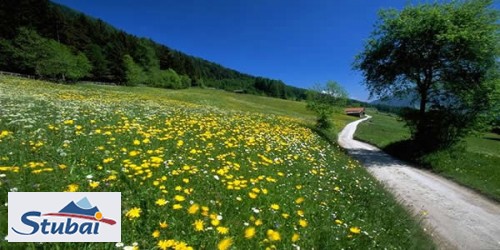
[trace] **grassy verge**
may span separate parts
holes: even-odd
[[[404,127],[404,123],[398,120],[396,116],[374,112],[370,112],[373,117],[370,121],[360,124],[355,136],[356,138],[370,143],[408,160],[430,167],[434,171],[440,174],[472,188],[496,200],[500,201],[500,171],[499,167],[500,157],[500,135],[488,133],[477,136],[466,138],[465,142],[459,147],[452,149],[434,153],[424,156],[419,159],[408,159],[408,154],[404,152],[400,152],[402,147],[394,143],[408,139],[410,135],[408,129]]]
[[[0,249],[121,249],[125,247],[151,249],[215,249],[219,246],[231,246],[236,249],[287,249],[300,248],[304,249],[433,248],[432,243],[419,226],[367,172],[338,148],[319,136],[306,126],[311,116],[300,103],[220,92],[197,90],[171,91],[147,88],[131,88],[85,85],[67,86],[38,81],[1,77],[0,82],[0,198]],[[7,232],[7,192],[14,191],[117,191],[122,193],[122,246],[117,247],[114,243],[7,243],[3,238]]]

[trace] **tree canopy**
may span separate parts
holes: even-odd
[[[42,45],[43,49],[56,46],[56,42],[67,47],[72,55],[78,56],[83,64],[83,54],[91,65],[90,73],[77,76],[86,80],[129,85],[141,83],[153,86],[171,88],[185,88],[190,86],[209,87],[230,90],[242,90],[246,93],[264,95],[281,98],[296,99],[305,99],[305,90],[287,85],[280,81],[248,75],[200,58],[188,55],[148,39],[140,38],[117,29],[98,19],[92,18],[64,6],[45,0],[1,0],[0,8],[0,57],[7,60],[0,60],[0,70],[29,74],[35,74],[34,64],[40,57],[35,60],[29,59],[41,46],[22,40],[24,36],[23,32],[27,30],[51,42]],[[48,72],[53,78],[53,67],[48,66],[39,73]],[[62,56],[63,47],[58,46],[58,55]],[[176,80],[174,82],[158,82],[158,81]],[[18,51],[23,51],[26,55],[19,55]],[[56,77],[63,77],[61,73]]]
[[[307,103],[306,108],[316,113],[317,117],[317,127],[321,129],[327,129],[333,126],[331,119],[333,114],[337,108],[342,107],[346,105],[348,96],[347,92],[343,89],[341,85],[334,81],[328,81],[323,85],[316,84],[312,89],[307,92]]]
[[[494,101],[491,95],[499,85],[497,76],[498,68],[498,12],[491,7],[492,0],[471,0],[446,3],[425,4],[405,7],[402,11],[384,10],[379,13],[379,20],[363,51],[357,57],[354,67],[363,73],[366,85],[372,96],[386,96],[390,95],[403,96],[416,91],[420,103],[418,112],[409,111],[405,116],[407,123],[412,129],[414,139],[429,149],[449,146],[469,132],[477,125],[482,113],[490,109]]]

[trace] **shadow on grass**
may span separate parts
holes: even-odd
[[[337,134],[331,131],[324,129],[319,129],[318,127],[310,125],[303,124],[304,127],[309,129],[311,130],[322,138],[326,141],[331,145],[334,145],[338,146],[337,141]]]
[[[500,141],[500,138],[490,137],[482,137],[485,139],[489,140]]]

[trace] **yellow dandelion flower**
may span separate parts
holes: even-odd
[[[302,210],[298,210],[297,212],[297,216],[298,215],[302,217],[304,216],[304,211]]]
[[[174,247],[174,241],[172,240],[160,240],[157,245],[159,249],[164,250],[166,250],[172,247],[173,245]]]
[[[255,227],[249,227],[247,228],[246,228],[244,232],[244,236],[246,239],[250,239],[254,237],[256,232]]]
[[[69,184],[67,187],[66,192],[77,192],[79,188],[79,185],[75,184]]]
[[[280,208],[281,207],[277,204],[273,204],[269,207],[271,207],[271,209],[275,210],[279,210]]]
[[[180,195],[175,195],[174,200],[179,201],[177,202],[181,202],[185,200],[185,197]]]
[[[160,235],[160,231],[159,230],[155,230],[152,234],[153,239],[154,238],[158,238]]]
[[[197,220],[192,224],[194,227],[196,232],[197,231],[203,231],[204,229],[204,222],[201,220]]]
[[[171,207],[175,210],[178,210],[183,208],[184,207],[180,204],[175,204]]]
[[[257,194],[253,192],[251,192],[250,191],[249,196],[251,199],[255,199],[257,196]]]
[[[74,120],[70,119],[68,120],[63,121],[63,124],[68,125],[73,125],[74,124]]]
[[[216,218],[211,220],[211,224],[214,226],[218,226],[220,223],[220,221]]]
[[[359,234],[361,231],[362,230],[358,227],[351,227],[350,230],[351,233],[355,234]]]
[[[129,152],[129,156],[134,157],[138,155],[139,153],[139,151],[133,150]]]
[[[220,234],[224,235],[228,233],[229,232],[229,228],[228,227],[224,227],[220,226],[216,228],[217,232]]]
[[[270,241],[280,241],[281,239],[280,233],[277,231],[270,229],[267,232],[267,236]]]
[[[299,224],[301,227],[305,227],[304,228],[308,226],[308,224],[307,220],[303,219],[301,219],[299,220]]]
[[[296,233],[295,232],[292,236],[291,240],[293,241],[291,242],[295,242],[299,240],[300,239],[300,235]]]
[[[336,218],[335,223],[339,225],[343,223],[344,222],[338,219],[337,220]]]
[[[260,219],[258,219],[253,223],[257,226],[259,226],[263,224],[262,220]]]
[[[100,183],[96,181],[90,181],[89,184],[89,186],[93,189],[98,187]]]
[[[290,215],[287,213],[282,213],[282,217],[285,219],[288,219]]]
[[[142,143],[140,141],[136,139],[136,140],[133,141],[133,145],[139,145]]]
[[[304,202],[305,199],[302,197],[300,197],[296,199],[295,202],[296,204],[300,204]]]
[[[127,212],[125,215],[127,217],[131,220],[137,218],[141,217],[140,216],[141,211],[142,212],[141,208],[135,207],[132,208],[128,211]]]
[[[226,238],[224,239],[218,243],[217,248],[218,246],[218,250],[226,250],[230,248],[233,243],[233,242],[232,238]]]
[[[114,161],[114,159],[110,157],[108,158],[103,159],[103,162],[104,164],[109,163],[113,161]]]
[[[161,198],[156,200],[155,204],[159,206],[163,206],[167,204],[167,201],[165,199]]]
[[[159,224],[160,228],[164,229],[168,227],[168,225],[166,221],[161,222]]]
[[[190,214],[194,214],[198,213],[198,212],[200,208],[200,206],[199,205],[195,203],[196,204],[192,204],[188,209],[188,213]]]

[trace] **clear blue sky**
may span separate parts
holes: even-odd
[[[343,1],[331,0],[54,0],[59,3],[105,21],[116,27],[134,35],[151,38],[155,41],[194,56],[200,57],[248,74],[282,80],[289,85],[308,88],[314,84],[334,80],[344,86],[352,98],[367,100],[368,94],[363,85],[361,74],[351,69],[355,55],[360,52],[376,21],[378,9],[391,8],[400,9],[411,1],[405,0],[347,0]]]

